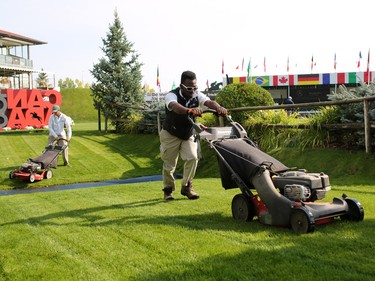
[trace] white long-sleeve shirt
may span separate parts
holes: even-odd
[[[54,114],[51,115],[49,119],[48,125],[50,136],[57,138],[59,135],[64,137],[67,133],[67,139],[69,139],[72,137],[71,120],[68,116],[62,113],[61,113],[59,117]],[[66,134],[64,129],[64,124],[66,128],[66,132]]]

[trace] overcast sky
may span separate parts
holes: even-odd
[[[132,42],[142,64],[143,84],[146,83],[156,90],[157,67],[159,66],[159,74],[162,91],[170,90],[174,81],[178,85],[182,71],[191,70],[197,73],[198,84],[201,89],[205,88],[206,82],[223,81],[222,62],[224,62],[224,72],[230,76],[246,76],[246,69],[251,57],[252,76],[263,75],[287,74],[287,62],[289,57],[290,74],[311,73],[311,59],[315,64],[313,73],[334,72],[334,58],[336,53],[337,71],[358,71],[357,65],[360,51],[362,56],[360,71],[366,71],[368,54],[370,48],[371,71],[374,69],[375,45],[372,0],[316,0],[312,1],[292,0],[270,0],[266,1],[236,0],[227,1],[191,0],[186,1],[168,0],[63,0],[56,1],[38,0],[18,0],[11,3],[7,1],[0,1],[0,29],[12,32],[43,41],[49,44],[31,47],[31,57],[34,62],[34,68],[55,74],[57,80],[66,78],[79,79],[91,83],[93,79],[89,70],[103,55],[101,49],[102,41],[114,20],[114,12],[116,7],[128,40]],[[263,66],[266,59],[266,74]],[[242,60],[245,66],[242,72]]]

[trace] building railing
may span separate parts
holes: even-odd
[[[33,62],[34,61],[23,58],[15,56],[7,55],[1,55],[0,53],[0,65],[10,66],[27,68],[33,69]]]

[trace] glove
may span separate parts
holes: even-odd
[[[201,111],[203,110],[199,108],[193,109],[195,108],[191,108],[187,110],[187,114],[195,117],[200,116],[202,116],[203,111]]]

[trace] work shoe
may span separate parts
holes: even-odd
[[[193,188],[191,182],[189,182],[186,186],[182,186],[181,193],[181,195],[187,196],[189,200],[194,200],[199,198],[199,194],[196,193]]]
[[[163,189],[164,193],[164,200],[169,201],[169,200],[173,200],[175,198],[172,195],[172,193],[173,189],[171,188],[165,188]]]

